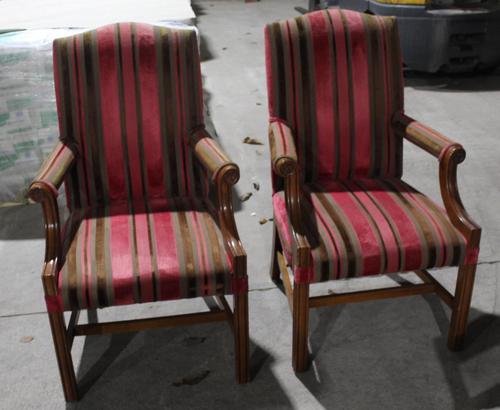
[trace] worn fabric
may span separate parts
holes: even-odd
[[[463,263],[466,256],[466,240],[451,223],[445,211],[428,198],[397,178],[387,179],[364,179],[345,181],[322,180],[304,187],[304,197],[302,203],[304,225],[311,248],[312,268],[296,281],[316,282],[362,276],[410,271],[435,267],[454,266]],[[273,201],[275,220],[286,256],[291,265],[292,240],[283,191],[274,194]]]

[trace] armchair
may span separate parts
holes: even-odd
[[[234,333],[237,382],[244,383],[248,381],[248,313],[246,256],[235,225],[231,196],[233,186],[239,180],[239,167],[231,161],[204,128],[200,66],[196,34],[189,30],[177,30],[137,23],[119,23],[54,41],[54,72],[60,131],[60,141],[29,188],[29,198],[42,204],[45,223],[46,251],[42,277],[46,302],[65,398],[70,402],[78,399],[77,384],[71,354],[73,336],[120,332],[228,320]],[[206,312],[163,317],[90,324],[78,324],[79,310],[157,301],[214,296],[219,307]],[[70,217],[64,224],[60,224],[57,203],[58,190],[64,181]],[[224,294],[233,294],[233,310],[225,299]],[[64,311],[73,312],[66,327]]]
[[[458,350],[463,346],[478,254],[481,230],[468,215],[460,199],[457,184],[457,166],[466,158],[463,146],[404,115],[402,69],[396,19],[330,9],[271,24],[266,27],[266,62],[270,120],[269,135],[273,176],[273,203],[275,218],[274,248],[271,276],[274,281],[282,279],[293,316],[292,363],[297,373],[308,368],[308,321],[310,308],[353,302],[435,292],[452,310],[448,341],[450,350]],[[445,210],[402,180],[402,143],[405,138],[438,159],[441,194]],[[309,297],[310,285],[320,282],[409,271],[414,271],[423,283],[389,288]],[[426,269],[446,266],[459,266],[455,295],[450,294]],[[288,267],[292,270],[293,281],[289,278]]]

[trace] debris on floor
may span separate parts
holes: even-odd
[[[265,223],[270,222],[274,220],[273,218],[263,218],[259,220],[259,224],[262,225],[267,224]]]
[[[250,192],[248,192],[244,194],[239,197],[240,201],[243,202],[247,201],[253,194]]]
[[[182,344],[189,347],[190,346],[197,345],[203,343],[206,339],[206,337],[194,337],[189,336],[191,337],[186,337],[182,340]]]
[[[22,337],[21,337],[19,341],[22,343],[29,343],[33,341],[34,339],[34,337],[32,336],[24,336]]]
[[[257,139],[248,136],[243,139],[243,143],[251,145],[265,145],[262,142]]]
[[[210,370],[203,370],[199,372],[189,376],[187,376],[179,380],[172,383],[173,386],[178,387],[185,385],[189,385],[190,386],[199,384],[202,381],[210,374]]]
[[[254,182],[253,184],[253,188],[257,191],[261,190],[260,189],[260,184],[258,182]]]

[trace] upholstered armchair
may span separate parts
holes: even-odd
[[[461,349],[464,339],[478,254],[481,229],[470,218],[462,205],[457,186],[457,165],[465,159],[465,152],[461,145],[404,114],[402,68],[396,19],[331,9],[315,12],[289,20],[269,24],[265,29],[267,76],[270,122],[269,130],[274,192],[275,237],[271,275],[274,280],[282,279],[293,315],[293,368],[301,372],[308,367],[308,321],[310,308],[382,298],[435,292],[452,310],[448,344],[451,350]],[[440,186],[444,209],[402,180],[402,140],[411,141],[437,159]],[[413,271],[421,278],[422,283],[382,289],[309,297],[310,284],[341,279]],[[426,269],[446,266],[459,266],[455,295],[448,292]],[[293,280],[289,278],[288,267],[292,270]]]
[[[248,324],[246,255],[238,236],[231,203],[232,186],[239,180],[239,171],[204,127],[201,74],[196,33],[191,30],[178,30],[138,23],[119,23],[54,41],[54,71],[61,140],[30,186],[29,197],[42,204],[45,221],[46,251],[42,277],[47,308],[66,401],[78,400],[77,385],[71,355],[73,336],[133,331],[154,327],[163,327],[228,320],[234,333],[237,382],[244,383],[248,380]],[[215,296],[218,307],[207,312],[104,323],[78,324],[79,310],[188,298]],[[57,196],[64,181],[69,217],[63,224],[59,219]],[[225,293],[234,295],[233,310],[224,297]],[[72,312],[67,327],[63,315],[65,311]]]

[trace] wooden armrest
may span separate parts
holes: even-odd
[[[57,201],[58,190],[64,179],[67,173],[73,164],[76,157],[75,150],[61,142],[59,142],[42,166],[30,186],[28,193],[29,198],[42,204],[44,218],[45,234],[46,240],[45,261],[42,273],[42,279],[44,286],[46,295],[53,296],[57,294],[57,283],[56,279],[57,267],[61,252],[61,245],[59,213]]]
[[[463,234],[467,241],[469,248],[478,248],[481,234],[481,228],[472,219],[468,214],[464,207],[460,197],[457,181],[457,169],[459,164],[465,160],[466,154],[462,146],[446,137],[442,134],[424,125],[401,113],[398,113],[393,120],[397,131],[401,133],[403,137],[439,159],[439,175],[442,200],[448,215],[453,225]]]
[[[41,202],[46,198],[46,194],[51,194],[57,197],[59,188],[72,165],[76,157],[74,149],[73,149],[61,142],[60,141],[42,165],[38,173],[31,184],[27,194],[34,202]]]
[[[458,150],[463,150],[461,145],[451,140],[435,130],[409,117],[402,113],[397,113],[394,118],[394,124],[398,132],[405,138],[426,151],[440,160],[447,150],[453,147]],[[462,162],[465,157],[465,152],[464,150]]]
[[[272,168],[274,172],[282,177],[292,174],[297,170],[297,155],[292,131],[285,123],[279,120],[277,120],[270,123],[269,128],[269,141],[271,153]]]
[[[208,172],[212,182],[214,182],[218,179],[222,179],[231,186],[237,183],[240,177],[239,168],[234,162],[232,162],[219,145],[203,127],[192,132],[190,138],[190,142],[195,154],[198,159]]]
[[[293,133],[289,126],[282,119],[276,118],[271,120],[269,127],[269,140],[271,155],[272,168],[275,173],[284,178],[285,182],[285,199],[288,217],[291,225],[292,238],[293,262],[294,268],[308,268],[310,264],[310,245],[305,234],[302,223],[301,200],[302,196],[299,178],[297,156]]]
[[[192,132],[190,136],[190,142],[195,154],[198,159],[208,172],[212,183],[215,185],[217,193],[217,212],[219,224],[225,243],[225,248],[230,256],[234,273],[236,277],[246,277],[247,271],[246,253],[240,240],[236,225],[234,218],[234,213],[232,205],[232,191],[233,185],[237,183],[240,177],[239,168],[234,162],[232,162],[217,143],[203,127]]]
[[[299,178],[299,174],[296,172],[285,177],[285,199],[288,217],[290,222],[293,241],[292,247],[293,253],[293,263],[295,268],[307,268],[310,266],[311,248],[306,236],[303,226],[302,218],[301,203],[302,197]]]

